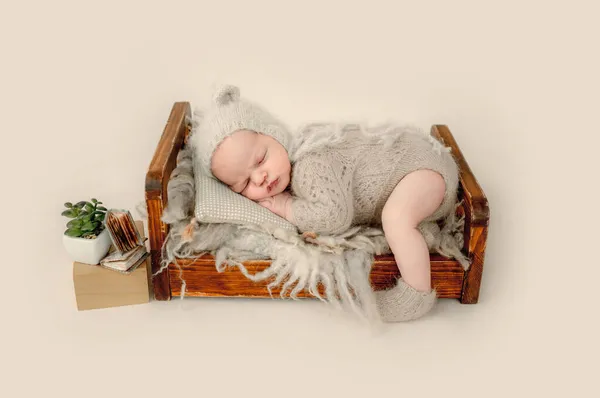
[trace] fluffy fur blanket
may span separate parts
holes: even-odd
[[[354,227],[339,236],[308,236],[280,229],[270,230],[263,226],[205,223],[196,222],[193,214],[194,204],[194,185],[192,152],[184,147],[179,154],[176,168],[172,174],[168,186],[168,206],[164,211],[162,220],[171,227],[163,248],[161,268],[155,275],[163,271],[170,263],[177,264],[177,258],[194,258],[208,252],[215,256],[217,270],[221,272],[228,266],[237,267],[249,279],[255,281],[271,280],[267,288],[281,287],[281,297],[297,298],[297,294],[305,290],[317,298],[341,309],[348,309],[362,317],[370,319],[379,319],[369,278],[370,271],[375,255],[391,253],[382,229],[370,227]],[[456,219],[454,212],[445,220],[440,234],[429,231],[425,225],[421,230],[431,251],[456,259],[467,269],[469,264],[462,252],[464,219]],[[271,266],[260,273],[252,274],[244,267],[243,261],[265,259],[271,260]],[[325,295],[320,295],[317,288],[320,284],[324,287]],[[182,299],[185,291],[185,281],[182,280]]]

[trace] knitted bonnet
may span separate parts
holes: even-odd
[[[195,112],[192,123],[193,125],[190,140],[194,148],[197,164],[208,176],[215,178],[211,171],[211,162],[213,154],[221,141],[236,131],[244,129],[270,136],[279,142],[288,151],[291,141],[291,134],[284,124],[256,103],[240,97],[240,91],[238,87],[231,85],[223,85],[215,91],[209,106],[204,110]]]

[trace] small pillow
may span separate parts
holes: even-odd
[[[198,221],[206,223],[219,223],[252,224],[263,225],[268,224],[297,232],[296,226],[253,201],[233,191],[223,183],[198,171],[199,167],[195,167],[194,174],[196,196],[195,203],[195,216]]]

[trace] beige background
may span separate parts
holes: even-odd
[[[521,395],[596,397],[598,364],[598,218],[597,205],[599,78],[599,7],[595,1],[422,1],[418,2],[350,1],[164,1],[54,1],[1,2],[0,11],[0,41],[2,209],[2,383],[3,396],[28,397],[45,392],[54,396],[243,396],[247,397],[362,396],[517,396]],[[60,239],[66,219],[60,217],[63,202],[98,197],[111,207],[134,209],[143,198],[145,172],[173,101],[186,100],[199,105],[214,82],[233,82],[293,125],[314,119],[400,120],[428,127],[435,122],[449,125],[490,201],[492,219],[480,303],[471,307],[444,300],[426,320],[396,325],[376,334],[316,302],[297,302],[197,299],[77,313],[69,261]]]

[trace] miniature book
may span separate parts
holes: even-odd
[[[105,225],[108,230],[113,243],[113,247],[107,256],[101,260],[100,266],[120,272],[125,273],[130,273],[135,269],[146,259],[149,254],[145,246],[144,242],[129,211],[123,210],[110,209],[106,214]]]

